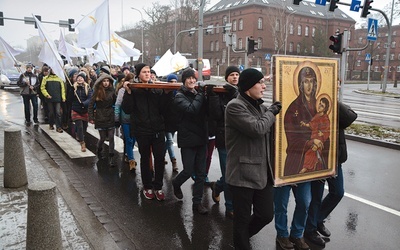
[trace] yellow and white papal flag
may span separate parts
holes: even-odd
[[[101,5],[81,19],[74,27],[74,28],[78,30],[78,35],[77,42],[80,47],[86,48],[90,48],[102,41],[110,40],[109,8],[109,1],[105,0]]]
[[[14,56],[15,56],[24,51],[16,49],[15,49],[10,46],[1,36],[0,39],[0,68],[3,69],[9,69],[13,68],[17,61]]]

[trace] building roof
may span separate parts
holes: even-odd
[[[293,0],[221,0],[205,12],[205,15],[209,15],[228,10],[233,10],[241,8],[244,6],[249,6],[253,5],[266,6],[276,8],[281,8],[286,6],[288,12],[296,12],[296,15],[300,15],[320,18],[333,19],[338,19],[356,23],[354,22],[356,21],[338,8],[333,12],[329,12],[329,3],[327,2],[326,6],[318,5],[315,4],[315,0],[313,2],[302,0],[299,5],[293,5]]]

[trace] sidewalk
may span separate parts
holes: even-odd
[[[118,249],[118,247],[96,218],[92,211],[88,210],[87,206],[79,194],[70,185],[62,170],[57,165],[49,156],[45,150],[41,147],[23,126],[16,126],[21,128],[21,132],[25,156],[25,162],[28,180],[28,183],[33,183],[37,181],[54,181],[57,185],[57,196],[58,202],[63,245],[63,249]],[[27,186],[21,188],[15,189],[4,188],[4,130],[9,127],[15,125],[0,121],[0,249],[26,249],[27,207]]]

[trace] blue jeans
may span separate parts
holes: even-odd
[[[135,142],[135,138],[130,136],[130,124],[123,123],[122,126],[124,138],[125,144],[125,152],[128,158],[128,160],[134,160],[134,155],[133,150]]]
[[[30,122],[30,103],[32,103],[33,109],[33,120],[36,121],[38,120],[38,103],[37,96],[35,95],[22,95],[24,106],[25,121],[28,122]]]
[[[166,143],[166,152],[168,152],[171,162],[172,160],[172,159],[176,158],[174,153],[173,144],[173,140],[175,132],[167,132],[165,133]]]
[[[311,182],[304,182],[306,183],[301,183],[296,186],[291,186],[291,185],[280,187],[274,188],[274,200],[275,222],[275,226],[277,233],[278,237],[289,237],[288,226],[287,214],[287,210],[290,194],[290,190],[292,189],[295,199],[295,203],[296,203],[290,230],[290,235],[295,238],[302,238],[306,222],[309,207],[311,199]]]
[[[227,152],[226,148],[217,148],[219,156],[220,167],[222,175],[220,179],[216,181],[216,193],[219,194],[220,192],[224,192],[225,203],[226,211],[233,211],[232,198],[232,194],[230,190],[228,185],[225,180],[226,164]]]
[[[344,195],[344,182],[342,168],[341,163],[338,166],[338,172],[336,177],[327,179],[329,191],[326,197],[322,199],[324,191],[324,181],[313,181],[311,184],[312,199],[307,220],[306,229],[307,232],[312,232],[317,230],[317,225],[323,222],[339,203]]]

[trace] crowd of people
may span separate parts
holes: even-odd
[[[46,65],[35,73],[32,65],[27,65],[18,82],[23,100],[26,126],[31,124],[31,110],[33,110],[33,123],[38,124],[39,97],[45,123],[49,123],[49,129],[61,133],[67,130],[81,144],[81,151],[86,152],[85,134],[89,123],[93,123],[99,134],[96,152],[99,159],[108,159],[109,167],[115,167],[114,136],[120,134],[124,141],[124,160],[134,172],[139,162],[142,184],[142,194],[145,199],[163,201],[165,197],[163,186],[164,170],[169,158],[177,175],[172,180],[173,193],[178,200],[183,199],[182,185],[191,178],[194,182],[192,192],[192,211],[205,215],[209,210],[202,204],[204,186],[208,183],[214,203],[220,203],[220,193],[224,195],[226,217],[233,220],[233,239],[235,249],[251,249],[250,238],[274,219],[277,233],[276,242],[282,249],[310,249],[304,238],[319,246],[326,246],[323,237],[329,237],[331,233],[324,225],[324,221],[344,196],[343,179],[341,165],[347,158],[344,129],[356,119],[357,115],[346,105],[339,103],[339,156],[338,177],[327,179],[330,193],[323,199],[324,181],[318,180],[280,187],[274,187],[274,176],[272,155],[273,129],[276,117],[281,112],[282,104],[278,101],[269,106],[264,105],[262,99],[266,87],[264,75],[258,70],[250,68],[241,72],[236,66],[227,66],[223,91],[215,91],[215,86],[198,82],[194,71],[189,68],[182,72],[182,85],[177,89],[168,88],[138,87],[134,84],[151,84],[158,80],[156,74],[148,64],[139,63],[134,66],[112,67],[105,65],[88,65],[66,68],[67,78],[65,82]],[[299,141],[289,142],[299,136],[305,136],[315,142],[308,149],[316,152],[318,142],[323,144],[313,129],[313,124],[325,114],[329,103],[323,102],[301,108],[305,100],[315,98],[312,94],[316,84],[316,76],[307,68],[299,73],[299,97],[286,109],[285,120],[295,119],[299,121],[288,123],[299,127],[285,129],[296,134],[288,137],[287,159],[285,171],[299,172],[299,160],[291,152]],[[209,182],[207,175],[214,147],[218,152],[221,176],[218,180]],[[296,204],[290,232],[287,227],[287,211],[290,189],[294,194]],[[178,161],[172,146],[176,132],[183,170],[179,172]],[[178,76],[171,73],[167,78],[168,83],[177,83]],[[136,143],[141,159],[136,161],[133,150]],[[109,143],[108,153],[103,145],[106,139]],[[300,130],[304,131],[302,135],[297,134]],[[315,162],[311,156],[309,162]]]

